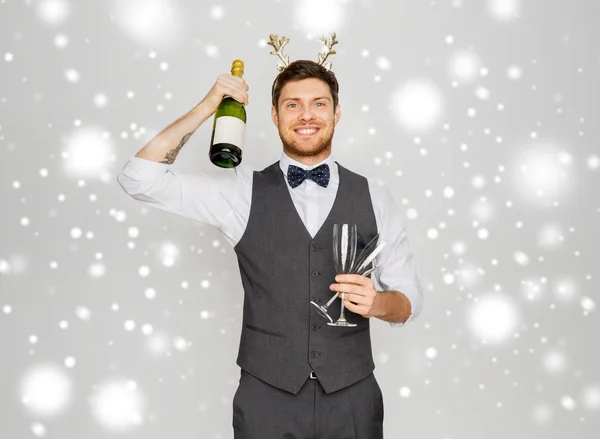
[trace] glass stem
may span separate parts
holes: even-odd
[[[345,310],[344,303],[344,298],[345,296],[343,292],[341,294],[341,305],[340,320],[344,321],[346,320],[344,314],[344,308]]]
[[[335,299],[339,296],[339,292],[336,292],[328,302],[326,303],[325,308],[328,308]]]

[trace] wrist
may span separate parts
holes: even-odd
[[[385,320],[386,313],[385,304],[385,298],[384,296],[388,293],[385,291],[378,291],[374,299],[373,312],[373,316],[380,319]]]
[[[400,292],[392,290],[393,291],[380,291],[375,298],[373,309],[373,315],[378,318],[385,321],[395,323],[401,323],[407,320],[410,316],[412,312],[412,308],[411,303],[407,296]]]
[[[193,108],[190,112],[196,120],[197,125],[199,126],[202,124],[216,112],[216,108],[211,107],[207,102],[203,100]]]

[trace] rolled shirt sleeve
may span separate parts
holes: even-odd
[[[145,205],[219,228],[234,243],[237,237],[227,228],[233,215],[248,215],[252,181],[252,172],[241,165],[234,170],[217,168],[210,173],[187,173],[174,171],[169,164],[161,163],[137,157],[131,157],[125,164],[122,171],[117,177],[118,183],[127,194]]]
[[[399,291],[407,297],[411,304],[411,315],[404,323],[395,323],[389,322],[391,327],[401,327],[412,321],[420,314],[424,303],[421,282],[417,273],[417,266],[412,252],[410,248],[405,222],[400,211],[391,194],[387,188],[381,187],[382,204],[376,208],[381,208],[380,241],[384,241],[386,245],[376,259],[377,268],[374,273],[375,280],[381,287],[382,291]]]

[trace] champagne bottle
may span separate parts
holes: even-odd
[[[244,144],[246,123],[246,112],[244,106],[232,97],[225,96],[215,113],[209,155],[211,162],[220,167],[227,168],[232,168],[238,166],[242,160],[242,152]],[[244,70],[244,63],[240,60],[236,60],[232,63],[231,74],[235,76],[242,77]]]

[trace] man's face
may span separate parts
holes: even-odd
[[[327,83],[317,78],[308,78],[286,83],[281,92],[278,104],[278,111],[272,106],[272,118],[278,129],[280,137],[283,143],[284,149],[289,155],[306,157],[319,155],[330,149],[335,126],[339,120],[341,114],[339,104],[334,111],[333,101],[329,87]]]

